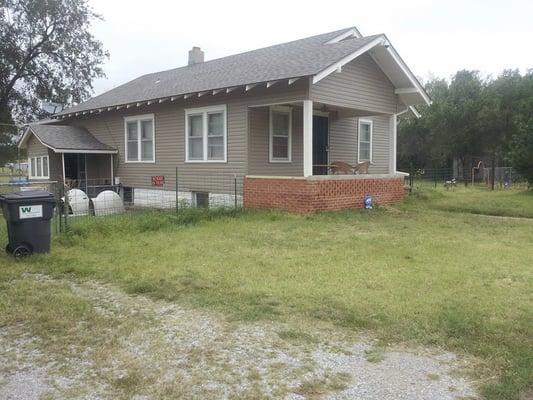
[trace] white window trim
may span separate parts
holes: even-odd
[[[185,109],[185,163],[227,163],[227,106],[224,104],[214,106],[202,107],[189,109]],[[208,127],[207,114],[215,112],[223,112],[223,121],[224,125],[223,132],[224,156],[223,159],[216,159],[212,160],[208,159]],[[203,122],[203,130],[202,134],[203,146],[203,159],[189,159],[189,138],[188,134],[189,128],[189,115],[193,115],[195,114],[201,114]]]
[[[373,120],[363,119],[359,119],[358,124],[358,128],[357,137],[358,135],[357,144],[357,161],[358,163],[368,161],[372,164],[373,148]],[[370,146],[369,151],[370,155],[369,160],[361,160],[360,155],[361,134],[360,136],[361,128],[361,124],[366,124],[370,125]]]
[[[269,163],[292,163],[292,108],[285,106],[271,106],[269,109]],[[273,158],[273,127],[272,118],[273,112],[285,112],[289,114],[288,144],[288,158]]]
[[[30,179],[37,180],[45,180],[49,179],[50,175],[50,160],[49,155],[44,155],[42,156],[33,156],[28,158],[29,163],[28,164],[28,175]],[[41,159],[41,172],[43,169],[43,159],[45,158],[47,159],[48,167],[48,174],[46,175],[35,176],[31,174],[32,168],[33,160],[38,158]],[[37,172],[37,168],[35,165],[35,169]]]
[[[142,114],[144,115],[139,115],[124,117],[124,151],[124,157],[125,163],[156,163],[156,132],[155,119],[154,114]],[[151,120],[152,122],[153,136],[152,140],[153,144],[153,154],[152,160],[141,160],[141,128],[140,121],[144,121],[146,120]],[[128,123],[133,121],[137,121],[138,139],[138,158],[135,160],[128,160],[128,136],[127,127]]]

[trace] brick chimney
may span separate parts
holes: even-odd
[[[200,63],[204,62],[204,52],[200,49],[202,48],[198,47],[194,46],[189,52],[188,59],[188,64],[189,66]]]

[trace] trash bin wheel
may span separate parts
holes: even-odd
[[[13,245],[13,249],[12,253],[14,257],[18,259],[21,258],[31,255],[33,251],[32,250],[31,246],[28,245],[24,243],[20,244]]]
[[[5,251],[10,254],[12,253],[12,248],[10,244],[7,244],[5,248]]]

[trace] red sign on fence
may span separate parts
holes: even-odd
[[[163,186],[165,182],[165,177],[163,176],[152,176],[151,178],[152,186]]]

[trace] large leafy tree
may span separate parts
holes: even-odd
[[[533,181],[533,155],[532,151],[533,113],[533,70],[522,76],[518,70],[506,70],[494,79],[484,79],[475,71],[462,71],[456,73],[450,82],[436,78],[425,85],[433,101],[430,106],[421,108],[422,119],[401,122],[399,129],[400,167],[414,166],[419,168],[443,165],[453,159],[459,160],[463,165],[463,169],[467,174],[473,156],[481,156],[495,160],[500,165],[507,161],[525,177]]]
[[[1,129],[0,144],[6,145],[12,141],[11,137],[13,130],[4,129],[9,124],[20,124],[44,115],[42,103],[46,101],[66,105],[86,99],[91,93],[93,80],[104,75],[101,65],[107,54],[102,45],[89,31],[90,22],[101,17],[94,13],[85,0],[0,0],[0,125]]]
[[[508,157],[511,164],[528,182],[531,185],[533,185],[533,70],[529,70],[527,74],[521,79],[521,83],[517,92],[516,99],[513,103],[513,111],[512,122],[514,126],[511,137],[509,139],[509,146]]]

